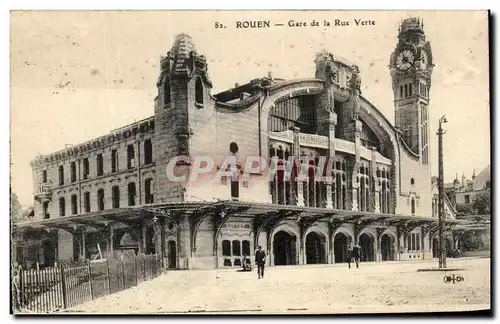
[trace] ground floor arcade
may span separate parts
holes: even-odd
[[[252,257],[257,246],[262,246],[268,257],[268,266],[341,263],[346,261],[347,245],[356,242],[362,247],[362,261],[414,260],[431,259],[436,249],[437,223],[435,218],[430,218],[307,207],[288,206],[230,201],[219,201],[212,203],[170,203],[109,210],[101,212],[19,224],[15,228],[14,240],[16,260],[29,259],[49,265],[55,261],[89,259],[122,253],[136,253],[157,254],[162,257],[164,268],[181,269],[197,269],[221,267],[240,267],[244,255]],[[457,221],[446,221],[447,250],[455,249],[455,240],[453,228]],[[38,251],[28,253],[29,249],[21,248],[25,246],[34,246],[25,242],[39,242]]]

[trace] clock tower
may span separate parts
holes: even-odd
[[[426,40],[423,21],[418,18],[408,18],[403,21],[399,27],[398,43],[391,57],[389,66],[391,74],[395,108],[395,127],[401,131],[403,139],[412,152],[420,157],[420,163],[429,164],[429,120],[428,106],[433,63],[430,43]]]

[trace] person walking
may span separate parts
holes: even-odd
[[[359,264],[361,256],[361,247],[356,243],[352,248],[352,258],[353,258],[356,265],[356,268],[359,268]]]
[[[353,253],[353,249],[351,245],[349,244],[348,244],[346,252],[346,258],[348,263],[348,267],[349,269],[351,268],[351,264],[353,256],[352,253]]]
[[[255,253],[255,262],[257,266],[258,274],[258,279],[264,278],[264,270],[266,259],[266,255],[264,251],[262,250],[261,246],[258,246],[257,250]]]

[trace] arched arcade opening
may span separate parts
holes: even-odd
[[[394,237],[390,235],[386,234],[383,234],[381,238],[381,257],[382,261],[391,261],[395,260],[395,245],[396,241]]]
[[[296,246],[297,238],[294,234],[281,230],[274,235],[273,244],[274,265],[296,265]]]
[[[316,232],[310,232],[306,237],[305,243],[306,251],[306,264],[323,264],[327,263],[326,256],[326,247],[325,249],[326,241],[326,237],[323,235]]]
[[[361,248],[361,261],[375,261],[375,240],[374,236],[368,233],[362,233],[359,238],[359,244]]]
[[[335,235],[333,244],[334,248],[334,262],[337,263],[344,263],[348,261],[347,258],[347,247],[350,242],[350,238],[348,236],[341,232],[340,232]]]

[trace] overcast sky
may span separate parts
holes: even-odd
[[[23,205],[33,204],[32,174],[29,162],[38,154],[47,154],[63,148],[67,144],[77,144],[107,133],[114,129],[153,115],[153,99],[157,94],[156,83],[159,72],[159,58],[169,50],[177,33],[185,32],[192,36],[198,52],[207,56],[209,75],[214,84],[212,94],[265,75],[271,70],[276,78],[313,78],[315,53],[324,49],[357,63],[361,72],[363,95],[394,123],[393,95],[388,67],[390,55],[397,42],[397,28],[400,20],[410,16],[423,17],[425,33],[431,42],[435,64],[430,95],[430,137],[433,174],[437,174],[437,120],[443,113],[447,115],[445,142],[445,181],[451,181],[457,173],[470,177],[474,168],[478,172],[490,163],[488,35],[486,12],[381,12],[202,12],[137,12],[125,11],[103,12],[14,12],[11,17],[11,137],[12,187]],[[349,27],[287,27],[287,21],[292,20],[308,22],[339,19],[352,21]],[[268,20],[286,25],[269,29],[235,29],[237,20]],[[374,26],[355,27],[355,18],[376,21]],[[223,29],[213,28],[216,21],[228,26]]]

